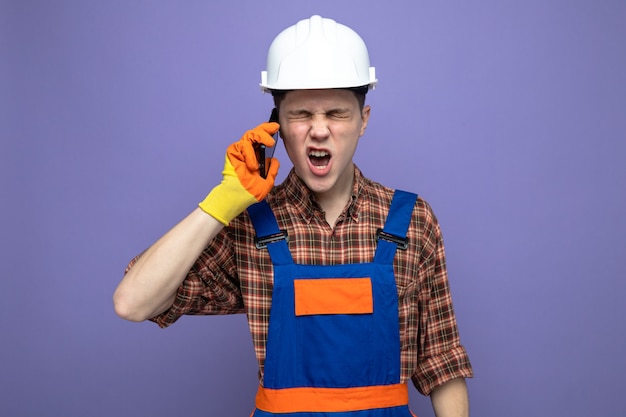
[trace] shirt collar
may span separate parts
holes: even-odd
[[[323,217],[323,213],[313,194],[303,181],[298,177],[293,167],[283,183],[288,204],[294,208],[294,211],[301,214],[308,224],[314,216]],[[359,168],[355,165],[355,171],[353,187],[351,198],[344,210],[343,214],[351,218],[353,221],[358,222],[359,209],[362,204],[363,198],[361,198],[365,189],[366,180]]]

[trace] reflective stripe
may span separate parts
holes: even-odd
[[[409,398],[407,384],[401,384],[345,388],[322,388],[306,387],[275,389],[259,387],[256,397],[256,407],[261,410],[272,413],[321,412],[341,412],[394,407],[408,405]]]
[[[298,279],[294,281],[295,301],[295,316],[325,314],[369,314],[373,312],[372,284],[370,278],[325,278],[323,279]]]

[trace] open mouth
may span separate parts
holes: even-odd
[[[311,150],[308,156],[312,166],[320,170],[326,168],[330,160],[330,155],[328,152],[319,150]]]

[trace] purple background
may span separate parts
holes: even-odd
[[[446,238],[451,283],[463,341],[472,358],[477,377],[469,382],[473,416],[626,416],[623,397],[626,343],[623,258],[626,252],[626,4],[622,1],[525,0],[348,2],[344,1],[99,1],[1,1],[0,6],[1,270],[0,291],[0,416],[249,416],[256,386],[256,366],[244,316],[185,318],[166,331],[150,323],[132,324],[115,317],[110,298],[127,262],[189,212],[220,178],[224,149],[242,133],[268,117],[272,100],[257,89],[268,45],[280,30],[315,13],[334,18],[356,29],[367,43],[381,84],[369,97],[373,117],[355,159],[365,174],[390,186],[417,191],[434,206]],[[432,415],[429,401],[411,389],[412,408],[422,417]],[[281,147],[282,179],[290,166]]]

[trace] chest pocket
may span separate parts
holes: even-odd
[[[357,386],[370,379],[375,370],[375,332],[377,316],[374,312],[374,300],[379,298],[373,293],[371,278],[356,277],[295,279],[293,283],[295,316],[296,357],[299,385],[325,387],[344,387]]]

